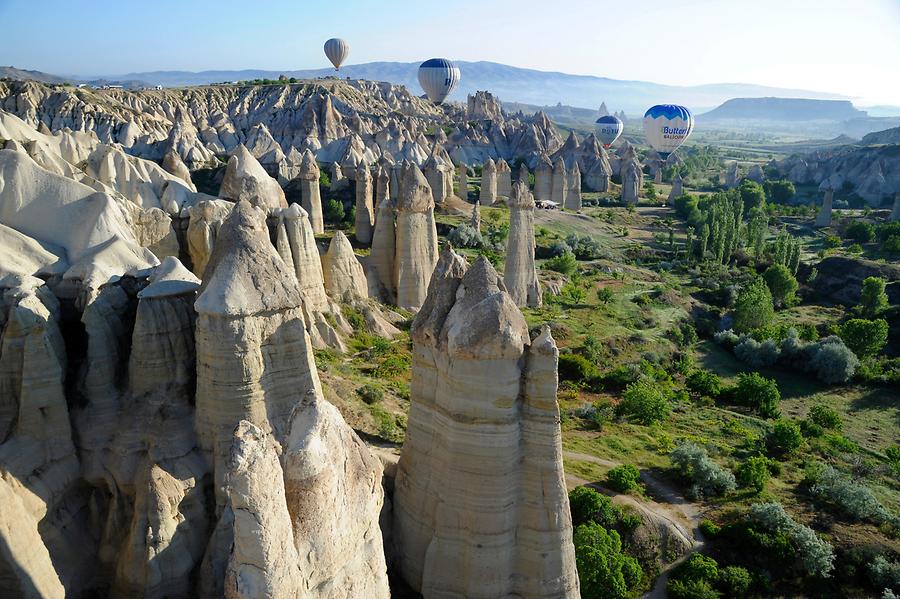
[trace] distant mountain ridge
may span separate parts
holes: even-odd
[[[594,76],[576,75],[523,68],[485,61],[478,62],[456,61],[462,72],[461,85],[449,98],[455,101],[465,101],[466,96],[478,90],[489,90],[503,101],[540,105],[564,104],[592,108],[605,101],[611,111],[625,110],[630,116],[641,116],[648,107],[657,103],[683,103],[696,112],[713,108],[731,98],[761,96],[802,97],[818,99],[847,99],[841,95],[805,90],[777,88],[750,84],[730,83],[683,86],[664,85],[650,82],[619,80]],[[71,77],[68,81],[135,81],[171,87],[205,84],[262,78],[275,79],[280,75],[299,78],[312,78],[336,74],[331,68],[277,71],[251,69],[241,70],[217,70],[197,72],[177,71],[154,71],[109,76]],[[419,62],[373,62],[342,67],[339,76],[388,82],[405,85],[415,92],[420,91],[416,75]]]
[[[846,100],[771,97],[753,98],[731,98],[711,111],[702,114],[697,117],[699,121],[731,120],[808,121],[826,120],[831,121],[843,121],[868,117],[867,113],[854,107],[850,101]]]

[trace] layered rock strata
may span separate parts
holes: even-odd
[[[579,588],[563,469],[558,406],[556,402],[558,351],[546,326],[534,341],[530,340],[526,323],[490,264],[482,257],[467,272],[464,261],[449,249],[444,252],[432,278],[428,296],[411,329],[413,357],[409,426],[397,470],[394,501],[394,533],[401,573],[409,585],[425,597],[579,597]]]
[[[301,196],[301,204],[308,215],[314,234],[324,234],[324,223],[319,183],[320,175],[320,169],[312,152],[308,148],[303,155],[301,166],[297,175],[300,182]]]

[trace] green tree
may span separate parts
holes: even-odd
[[[607,504],[611,505],[607,498],[593,489],[588,487],[580,486],[572,490],[569,494],[569,501],[572,520],[574,525],[581,524],[593,520],[597,514],[601,514],[607,507]]]
[[[846,345],[860,358],[877,355],[887,343],[889,327],[887,321],[883,319],[870,320],[862,319],[851,319],[842,325],[839,335]]]
[[[345,212],[343,204],[340,201],[332,199],[327,202],[324,213],[324,220],[331,224],[337,224],[343,221],[345,217]]]
[[[780,306],[791,303],[799,286],[797,281],[788,267],[782,264],[773,264],[762,275],[770,291],[775,304]]]
[[[644,379],[640,379],[628,385],[623,393],[622,401],[617,406],[617,412],[631,417],[642,424],[649,425],[664,420],[669,416],[671,409],[667,397],[655,382]]]
[[[780,414],[779,405],[781,397],[776,380],[763,377],[757,372],[741,373],[738,378],[738,382],[734,390],[735,399],[738,403],[754,408],[763,418],[778,418]]]
[[[774,308],[772,295],[765,281],[761,278],[757,278],[741,290],[735,304],[734,329],[744,332],[769,325],[774,318]]]
[[[741,487],[753,488],[758,493],[763,491],[770,476],[768,464],[769,460],[763,456],[752,456],[742,463],[738,468],[736,472],[736,479]]]
[[[544,264],[544,268],[558,272],[567,275],[572,275],[578,268],[576,256],[570,250],[561,255],[548,259]]]
[[[578,525],[574,533],[574,540],[576,559],[576,565],[583,597],[600,597],[616,599],[625,599],[636,586],[640,584],[644,574],[637,560],[625,554],[622,549],[621,539],[616,531],[606,529],[594,522]]]
[[[686,379],[685,383],[688,389],[696,393],[713,398],[718,397],[722,390],[722,383],[720,377],[713,372],[707,370],[699,369],[692,372]]]
[[[744,210],[748,212],[752,209],[764,206],[765,202],[765,193],[763,188],[760,184],[748,179],[743,179],[738,188],[743,204]]]
[[[869,277],[864,280],[861,290],[860,303],[862,314],[868,318],[873,318],[879,314],[889,306],[888,298],[885,292],[886,280],[876,277]]]
[[[786,180],[779,180],[777,181],[766,181],[766,187],[768,195],[775,203],[784,203],[791,199],[796,193],[795,185],[791,182]]]
[[[600,303],[604,304],[608,304],[613,300],[614,294],[610,288],[606,287],[602,287],[597,290],[597,298]]]

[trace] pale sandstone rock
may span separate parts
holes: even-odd
[[[684,194],[683,187],[683,181],[680,175],[677,171],[673,178],[672,183],[672,187],[670,193],[668,197],[668,205],[674,205],[674,200],[680,197]]]
[[[546,155],[542,155],[538,164],[535,170],[534,196],[536,201],[552,201],[554,177],[554,166]]]
[[[762,167],[758,164],[754,164],[749,170],[745,178],[760,184],[763,184],[765,180],[765,175]]]
[[[431,283],[429,296],[412,326],[413,364],[409,426],[397,470],[394,500],[394,531],[401,574],[412,588],[427,597],[579,597],[579,588],[562,460],[556,373],[558,352],[547,328],[531,343],[525,321],[488,262],[482,257],[463,275],[464,264],[448,250],[442,256]]]
[[[508,197],[511,193],[512,181],[512,177],[511,168],[505,159],[501,158],[497,162],[497,195],[502,198]]]
[[[737,187],[739,179],[739,174],[738,163],[734,161],[728,164],[729,165],[726,171],[725,184],[726,189],[733,189]]]
[[[329,295],[338,300],[348,297],[368,298],[368,286],[363,268],[356,256],[350,242],[342,232],[337,231],[331,241],[328,251],[322,259],[323,265],[325,288]]]
[[[497,200],[497,171],[496,164],[490,157],[484,163],[482,169],[482,175],[479,202],[481,205],[490,206]]]
[[[416,310],[421,306],[427,293],[427,286],[437,260],[437,235],[433,212],[434,204],[430,189],[424,176],[416,165],[408,163],[404,165],[397,204],[394,274],[393,280],[397,291],[397,305],[405,309]]]
[[[565,163],[563,159],[559,156],[554,164],[552,174],[552,180],[551,201],[556,203],[560,208],[567,207],[567,198],[569,185]]]
[[[171,149],[163,156],[162,168],[169,173],[177,177],[193,192],[197,191],[192,181],[189,170],[178,153]]]
[[[234,514],[234,556],[226,576],[230,596],[251,596],[267,588],[277,589],[280,580],[292,585],[290,550],[264,551],[293,540],[302,596],[333,598],[352,596],[389,597],[378,519],[382,501],[381,468],[334,408],[323,399],[304,320],[300,286],[269,241],[262,213],[241,201],[223,226],[197,303],[197,428],[201,447],[213,466],[217,504]],[[268,448],[260,448],[259,462],[251,463],[233,453],[234,423],[244,420],[258,429],[252,436],[271,435],[272,441],[282,448],[284,491],[276,485],[268,495],[250,491],[257,485],[272,485],[271,477],[278,474]],[[283,505],[287,508],[290,536],[286,536]],[[254,453],[252,438],[245,450]],[[234,474],[235,490],[228,486]]]
[[[356,172],[356,200],[355,223],[355,238],[361,243],[367,245],[371,244],[375,218],[373,199],[373,182],[368,167],[365,163],[360,163],[359,167]]]
[[[219,227],[233,208],[234,204],[224,200],[201,201],[197,206],[189,208],[189,223],[186,234],[188,254],[191,258],[192,270],[196,276],[202,278],[208,261],[214,247]]]
[[[472,209],[472,213],[470,219],[470,226],[478,232],[480,233],[481,228],[480,203],[475,203]]]
[[[321,348],[330,347],[342,352],[346,349],[337,331],[349,334],[352,330],[342,315],[339,307],[330,300],[325,291],[323,270],[318,249],[309,219],[305,211],[296,204],[281,212],[276,231],[276,246],[279,254],[287,265],[293,269],[300,291],[304,316],[314,347]],[[326,314],[337,324],[338,330],[330,324]]]
[[[580,212],[582,208],[581,195],[581,172],[577,162],[575,162],[568,174],[568,186],[566,194],[566,209]]]
[[[314,234],[324,234],[324,223],[319,183],[320,169],[313,153],[307,149],[304,153],[298,176],[301,181],[301,205],[308,214]]]
[[[242,143],[236,147],[229,159],[219,192],[219,197],[236,202],[244,200],[267,211],[274,209],[287,207],[284,193],[277,181],[270,176],[255,157],[254,157]]]
[[[383,201],[390,198],[390,173],[383,165],[379,165],[377,172],[375,190],[375,206],[376,220],[378,215],[380,207]]]
[[[443,160],[432,154],[424,163],[422,169],[432,191],[433,198],[436,205],[439,205],[443,203],[448,194],[448,189],[452,191],[452,170],[447,167]]]
[[[642,173],[637,163],[632,161],[626,165],[622,178],[622,201],[627,205],[633,205],[637,204],[642,180]]]
[[[517,306],[537,307],[541,305],[542,296],[534,260],[535,245],[534,232],[534,211],[535,203],[532,195],[524,184],[518,182],[513,186],[512,193],[507,202],[510,212],[510,224],[504,275],[504,282],[510,296]]]
[[[396,232],[394,200],[387,196],[379,205],[368,264],[367,277],[369,281],[370,296],[378,298],[387,303],[396,303],[396,283],[394,277],[394,265],[396,257]]]
[[[833,193],[833,189],[831,188],[826,189],[822,207],[816,215],[815,224],[816,227],[828,227],[831,225],[832,217]]]

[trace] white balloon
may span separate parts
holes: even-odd
[[[325,54],[329,60],[334,66],[336,71],[339,70],[340,66],[348,56],[349,52],[349,45],[343,39],[337,38],[331,38],[325,42],[324,47]]]
[[[609,148],[614,141],[620,136],[624,128],[624,124],[619,118],[611,115],[607,115],[599,118],[595,123],[596,133],[597,137],[605,148]]]
[[[442,103],[446,98],[457,86],[460,80],[460,69],[450,61],[442,58],[432,58],[422,63],[418,70],[418,79],[421,86],[430,100],[437,104]]]
[[[668,104],[666,105],[656,105],[647,110],[644,116],[643,124],[645,135],[649,144],[657,151],[663,161],[682,144],[691,133],[694,127],[694,117],[686,107]]]

